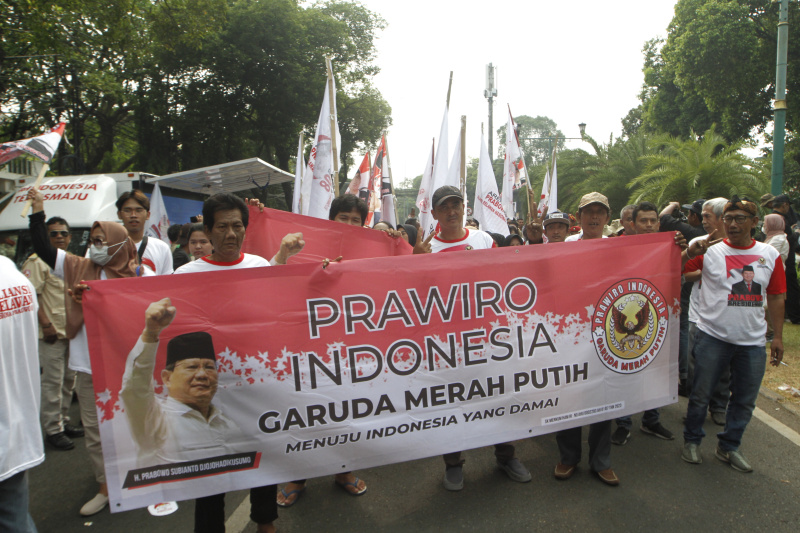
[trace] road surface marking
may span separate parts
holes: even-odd
[[[799,434],[787,426],[777,420],[758,407],[756,407],[753,413],[755,417],[785,437],[796,445],[800,447],[800,434]]]
[[[225,527],[226,531],[240,533],[244,531],[250,523],[249,510],[250,504],[248,495],[237,508],[227,521],[226,520]]]

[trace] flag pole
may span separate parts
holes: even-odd
[[[526,201],[529,214],[531,207],[530,202],[530,196],[527,191],[532,191],[529,174],[527,170],[527,166],[525,160],[524,155],[521,149],[521,145],[519,141],[518,131],[515,126],[514,131],[515,137],[520,151],[521,157],[523,164],[523,168],[525,172],[526,183]],[[506,104],[508,105],[509,116],[512,122],[512,125],[516,125],[514,120],[510,108],[510,104]]]
[[[446,104],[446,106],[449,110],[449,107],[451,92],[453,77],[453,71],[450,71],[449,83],[448,88]]]
[[[466,124],[467,116],[461,116],[461,128],[460,139],[461,143],[460,164],[460,175],[461,189],[465,192],[466,180]]]
[[[300,167],[301,163],[304,163],[302,158],[297,158],[296,165],[295,174],[300,177],[299,184],[295,179],[295,187],[299,187],[299,192],[297,196],[298,200],[297,204],[298,214],[302,214],[303,211],[302,207],[303,203],[302,184],[305,172],[305,163],[301,169]],[[298,147],[303,149],[299,150],[300,154],[304,154],[304,135],[302,129],[299,135],[299,142]]]
[[[387,166],[389,170],[389,174],[390,182],[392,190],[392,199],[395,215],[395,220],[399,226],[400,222],[397,210],[397,202],[394,193],[393,175],[391,165],[388,147],[388,143],[386,133],[385,131],[382,137],[383,137],[385,154],[387,161]]]
[[[49,163],[44,163],[41,169],[33,186],[34,188],[38,188],[42,181],[44,176],[50,167]],[[20,215],[23,219],[26,217],[32,205],[32,200],[27,200]]]
[[[326,66],[328,81],[330,126],[331,136],[331,142],[333,162],[333,170],[332,183],[335,189],[335,193],[337,197],[341,196],[341,192],[338,180],[339,163],[338,158],[336,131],[336,117],[335,100],[334,83],[331,60],[330,57],[326,56]]]

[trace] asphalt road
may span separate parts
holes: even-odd
[[[746,431],[741,450],[756,470],[750,474],[738,473],[714,457],[716,426],[708,419],[705,428],[708,435],[701,448],[705,462],[692,466],[680,460],[682,421],[687,399],[662,409],[662,423],[676,434],[675,441],[664,441],[638,431],[639,416],[635,416],[633,436],[625,446],[612,446],[612,463],[622,483],[619,487],[607,487],[589,473],[585,459],[572,479],[558,482],[551,474],[559,456],[553,434],[518,442],[517,455],[533,473],[533,480],[525,485],[513,482],[495,466],[492,447],[465,452],[465,490],[454,494],[442,488],[443,463],[439,456],[356,472],[369,484],[367,494],[353,498],[334,485],[332,476],[309,481],[306,492],[294,507],[280,511],[279,532],[406,532],[492,531],[609,532],[742,531],[797,532],[800,519],[800,417],[764,396],[759,399],[759,417],[754,417]],[[97,491],[82,440],[78,439],[76,449],[64,453],[48,449],[45,463],[30,472],[31,513],[40,532],[152,533],[192,531],[193,501],[179,502],[179,511],[165,517],[153,517],[144,509],[114,514],[104,511],[90,518],[79,517],[78,510]],[[227,495],[228,533],[255,532],[255,525],[248,520],[247,490]]]

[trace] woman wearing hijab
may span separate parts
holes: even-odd
[[[102,510],[108,503],[108,497],[91,372],[88,344],[81,301],[86,281],[136,277],[140,269],[144,275],[152,275],[151,271],[139,266],[136,248],[122,225],[115,222],[95,221],[91,229],[89,257],[80,257],[53,247],[48,239],[42,195],[37,188],[31,188],[27,198],[32,201],[33,210],[29,224],[34,249],[38,256],[53,270],[55,275],[63,279],[65,287],[66,329],[70,349],[69,368],[77,372],[76,387],[85,434],[85,442],[96,479],[100,486],[98,494],[81,507],[80,515],[89,516]]]
[[[763,230],[766,236],[765,243],[771,245],[778,251],[785,266],[786,261],[790,252],[790,245],[787,239],[785,231],[785,221],[783,216],[777,213],[769,214],[764,217]],[[772,321],[765,302],[765,313],[768,325],[766,337],[767,342],[771,342],[774,336]]]
[[[764,219],[763,229],[766,236],[765,243],[770,245],[777,249],[781,256],[782,260],[785,264],[790,248],[785,232],[785,224],[784,219],[781,215],[773,213],[765,216]]]
[[[405,230],[407,240],[412,247],[416,246],[417,236],[417,230],[416,226],[409,224],[404,224],[400,226]]]

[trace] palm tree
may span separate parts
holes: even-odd
[[[688,203],[698,198],[729,197],[734,194],[756,199],[769,189],[769,182],[753,168],[753,162],[739,151],[744,143],[739,142],[728,145],[712,126],[701,138],[692,131],[689,139],[684,140],[668,135],[656,136],[651,142],[651,147],[660,151],[643,156],[647,171],[631,181],[627,188],[632,189],[631,203],[648,200],[661,206],[670,201]]]

